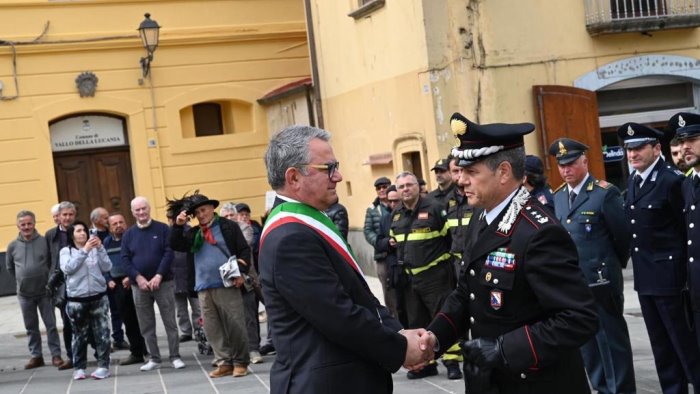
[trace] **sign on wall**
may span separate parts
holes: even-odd
[[[100,148],[122,146],[126,145],[125,129],[122,119],[114,117],[97,115],[86,115],[68,118],[54,123],[50,125],[50,129],[52,148],[52,152],[58,152]]]
[[[622,146],[604,146],[603,149],[604,163],[617,162],[623,160],[624,156],[624,150]]]

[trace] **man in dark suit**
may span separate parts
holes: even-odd
[[[434,335],[422,336],[423,345],[440,353],[470,329],[472,340],[463,343],[465,381],[468,393],[590,393],[579,347],[595,334],[597,323],[593,299],[577,263],[577,255],[571,238],[542,205],[531,197],[522,183],[525,156],[522,137],[535,128],[530,123],[477,125],[455,112],[450,125],[461,144],[451,151],[464,169],[459,181],[470,204],[478,208],[471,221],[463,256],[465,268],[458,285],[428,328]]]
[[[566,138],[557,139],[550,147],[549,153],[556,158],[560,174],[565,181],[554,193],[555,215],[572,237],[578,251],[579,265],[597,301],[596,305],[600,323],[600,328],[594,339],[585,344],[581,349],[592,387],[602,393],[634,393],[636,389],[628,328],[623,316],[623,279],[621,269],[626,266],[629,255],[629,230],[624,215],[622,198],[617,188],[603,180],[597,180],[588,173],[588,160],[585,154],[588,147],[580,142]]]
[[[292,126],[281,131],[272,138],[265,155],[269,183],[278,197],[265,225],[261,239],[260,264],[262,283],[273,341],[277,350],[277,356],[271,370],[271,393],[392,393],[392,373],[402,365],[411,366],[432,359],[432,351],[422,353],[418,347],[419,336],[425,330],[404,330],[371,293],[361,270],[349,247],[329,218],[321,212],[339,200],[334,187],[343,179],[329,142],[330,134],[324,130],[303,126]]]
[[[686,221],[688,276],[688,282],[697,342],[700,344],[700,271],[698,264],[700,260],[700,114],[682,112],[675,115],[669,120],[669,127],[676,132],[676,137],[680,142],[682,152],[685,163],[691,170],[682,184],[682,192],[684,203],[683,207]]]
[[[625,212],[631,228],[631,255],[634,271],[634,282],[653,352],[660,384],[665,394],[688,393],[688,383],[692,382],[695,388],[700,381],[700,351],[692,333],[683,322],[685,317],[681,292],[687,281],[686,258],[686,235],[683,214],[681,187],[684,177],[680,171],[671,168],[660,157],[662,132],[646,126],[634,123],[627,123],[618,128],[618,136],[623,140],[629,164],[634,170],[629,179],[625,205]]]

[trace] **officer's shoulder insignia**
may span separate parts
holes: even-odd
[[[457,206],[457,201],[454,199],[450,199],[448,202],[448,206],[451,208],[455,206],[456,204]]]
[[[547,223],[551,221],[547,214],[543,211],[543,207],[539,205],[535,204],[528,204],[523,211],[521,211],[528,221],[538,228]]]
[[[606,181],[604,180],[596,180],[595,183],[598,186],[604,189],[609,189],[612,185]],[[592,190],[592,187],[589,189],[587,190]]]
[[[554,190],[553,189],[553,193],[556,193],[562,189],[566,186],[566,182],[563,183],[558,187]]]
[[[672,169],[674,173],[675,174],[681,176],[685,175],[684,174],[684,173],[676,168],[673,168],[669,166],[669,169]]]
[[[392,220],[395,222],[399,220],[401,216],[401,215],[402,214],[398,213],[394,215]]]
[[[542,204],[545,205],[547,204],[547,200],[545,195],[544,194],[540,194],[537,196],[537,200]]]

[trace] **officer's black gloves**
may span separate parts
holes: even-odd
[[[488,338],[484,337],[466,341],[461,344],[465,361],[465,362],[470,362],[479,367],[487,369],[500,368],[506,366],[507,364],[502,347],[503,337],[500,336],[496,338]]]
[[[466,393],[471,394],[498,394],[499,392],[497,387],[491,382],[491,369],[483,368],[465,360],[463,365]]]

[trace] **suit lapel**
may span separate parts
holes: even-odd
[[[641,188],[638,193],[635,193],[633,202],[635,203],[652,190],[653,190],[656,185],[656,179],[664,163],[659,159],[656,165],[652,170],[652,171],[644,182]]]

